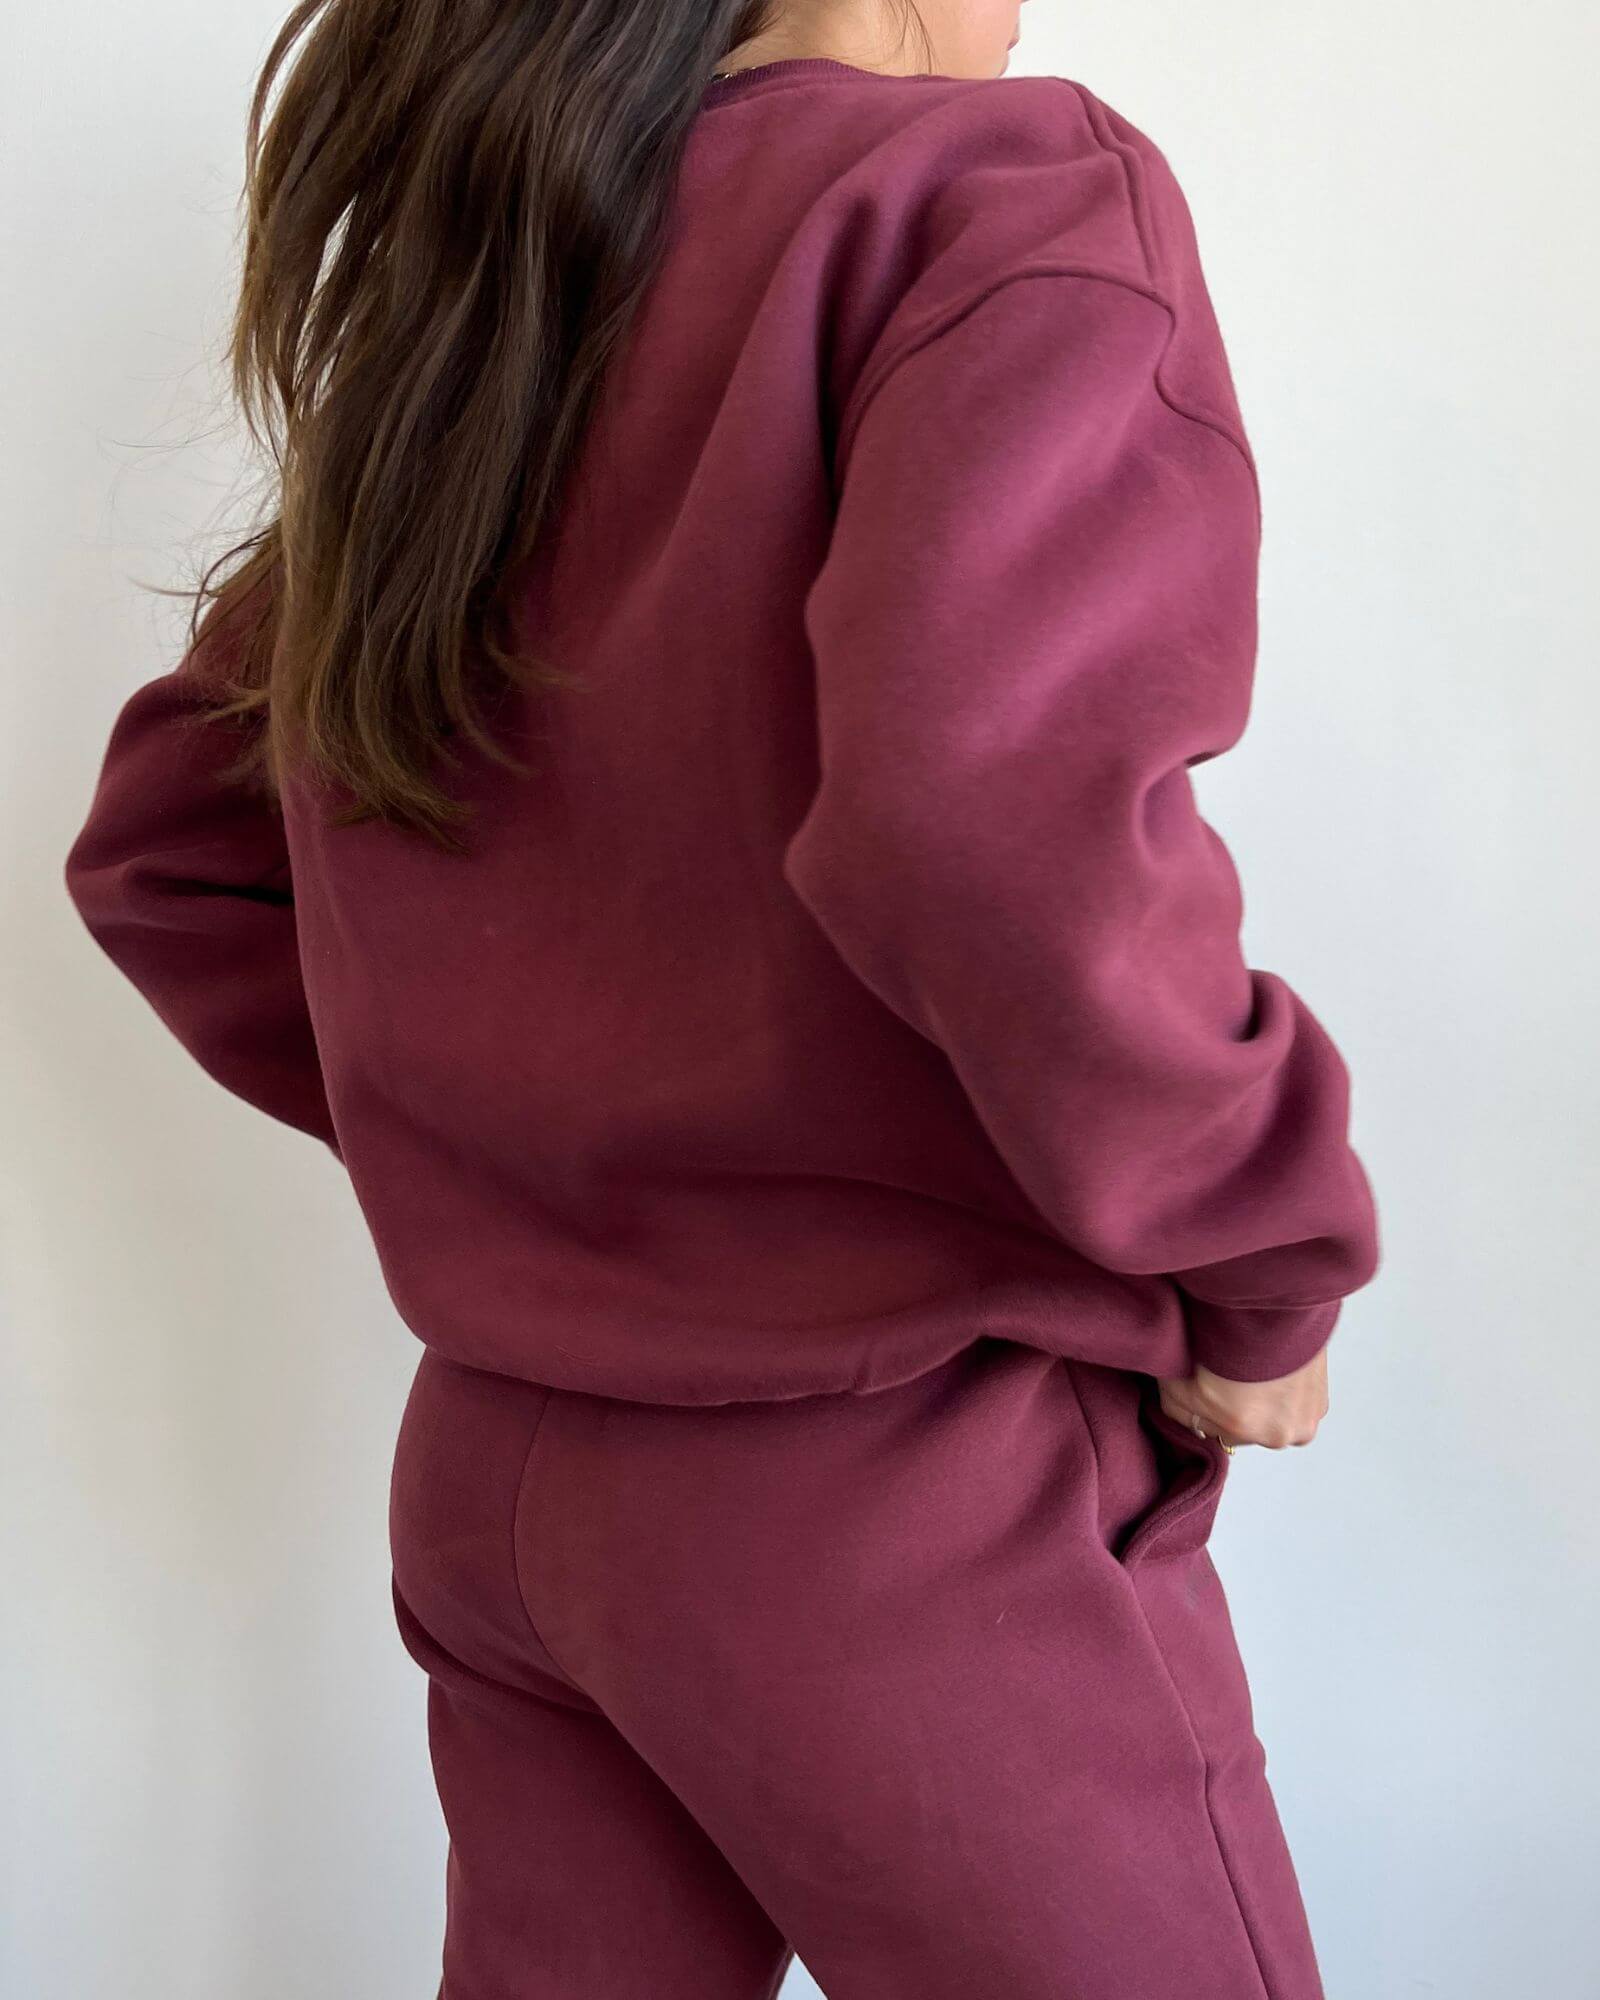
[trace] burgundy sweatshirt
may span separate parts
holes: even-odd
[[[1286,982],[1243,961],[1241,888],[1224,844],[1197,812],[1189,769],[1239,739],[1251,696],[1257,617],[1259,487],[1183,194],[1158,147],[1084,87],[1062,78],[888,78],[806,57],[712,82],[689,139],[663,266],[607,385],[559,523],[514,598],[525,636],[584,686],[509,703],[501,727],[525,774],[470,754],[454,785],[477,810],[465,857],[383,823],[331,829],[320,787],[296,774],[280,807],[216,780],[237,745],[225,727],[191,725],[205,646],[127,698],[66,878],[89,931],[214,1079],[334,1150],[350,1174],[399,1313],[423,1341],[458,1360],[561,1387],[688,1404],[878,1386],[908,1378],[986,1333],[1122,1368],[1267,1379],[1312,1358],[1379,1259],[1372,1193],[1347,1137],[1348,1075],[1327,1033]]]

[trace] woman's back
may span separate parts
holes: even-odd
[[[468,751],[452,789],[475,809],[460,855],[380,821],[333,827],[318,787],[291,777],[282,797],[294,934],[312,1038],[277,1046],[316,1074],[398,1307],[419,1337],[449,1357],[559,1387],[679,1403],[790,1395],[903,1380],[988,1332],[1114,1365],[1181,1375],[1194,1351],[1242,1378],[1282,1373],[1316,1349],[1376,1253],[1366,1184],[1345,1139],[1345,1073],[1317,1023],[1281,982],[1242,967],[1233,872],[1190,801],[1185,768],[1237,736],[1249,701],[1259,514],[1253,469],[1182,197],[1156,147],[1088,92],[1064,80],[878,76],[821,57],[773,63],[711,84],[688,142],[659,272],[604,391],[559,517],[514,599],[525,643],[582,685],[502,702],[494,725],[525,773]],[[91,818],[71,873],[87,917],[116,874]],[[309,1074],[278,1101],[209,1052],[221,1080],[308,1128]]]
[[[797,1951],[833,2000],[1322,1994],[1221,1583],[1205,1551],[1235,1442],[1305,1443],[1326,1410],[1323,1346],[1378,1249],[1339,1053],[1291,988],[1242,960],[1240,884],[1188,775],[1242,733],[1253,679],[1260,514],[1255,471],[1182,195],[1156,147],[1075,83],[998,78],[1020,0],[945,8],[917,76],[792,55],[701,85],[729,48],[817,47],[818,19],[746,0],[669,11],[613,0],[562,12],[413,0],[325,8],[254,163],[237,358],[284,406],[281,512],[184,660],[124,704],[66,878],[89,928],[213,1077],[347,1164],[401,1313],[425,1343],[397,1439],[389,1511],[395,1617],[428,1682],[429,1744],[450,1835],[442,1992],[771,1999]],[[844,49],[873,47],[883,10],[864,0]],[[322,275],[341,199],[355,217]],[[462,704],[468,660],[494,698]]]

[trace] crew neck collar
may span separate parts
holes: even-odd
[[[709,80],[701,100],[707,105],[720,103],[771,81],[854,77],[887,80],[898,74],[870,70],[832,57],[815,56],[778,59],[749,66]]]

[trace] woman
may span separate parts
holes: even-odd
[[[831,2000],[1312,2000],[1319,1978],[1208,1536],[1235,1445],[1304,1445],[1326,1412],[1326,1349],[1342,1299],[1373,1275],[1378,1242],[1340,1055],[1295,993],[1241,958],[1238,878],[1194,801],[1188,769],[1239,738],[1251,693],[1260,515],[1254,467],[1180,189],[1157,146],[1083,86],[1004,76],[1016,0],[940,0],[911,22],[881,2],[304,0],[272,53],[254,106],[235,380],[276,467],[272,518],[200,592],[185,659],[127,700],[66,876],[87,927],[215,1079],[334,1152],[351,1174],[399,1311],[424,1345],[396,1453],[391,1513],[397,1621],[428,1678],[431,1751],[449,1829],[446,2000],[759,2000],[798,1950]]]

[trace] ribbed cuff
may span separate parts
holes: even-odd
[[[1292,1373],[1315,1357],[1330,1339],[1344,1300],[1340,1298],[1301,1308],[1260,1308],[1218,1305],[1183,1293],[1191,1362],[1227,1379],[1244,1382],[1269,1381]]]

